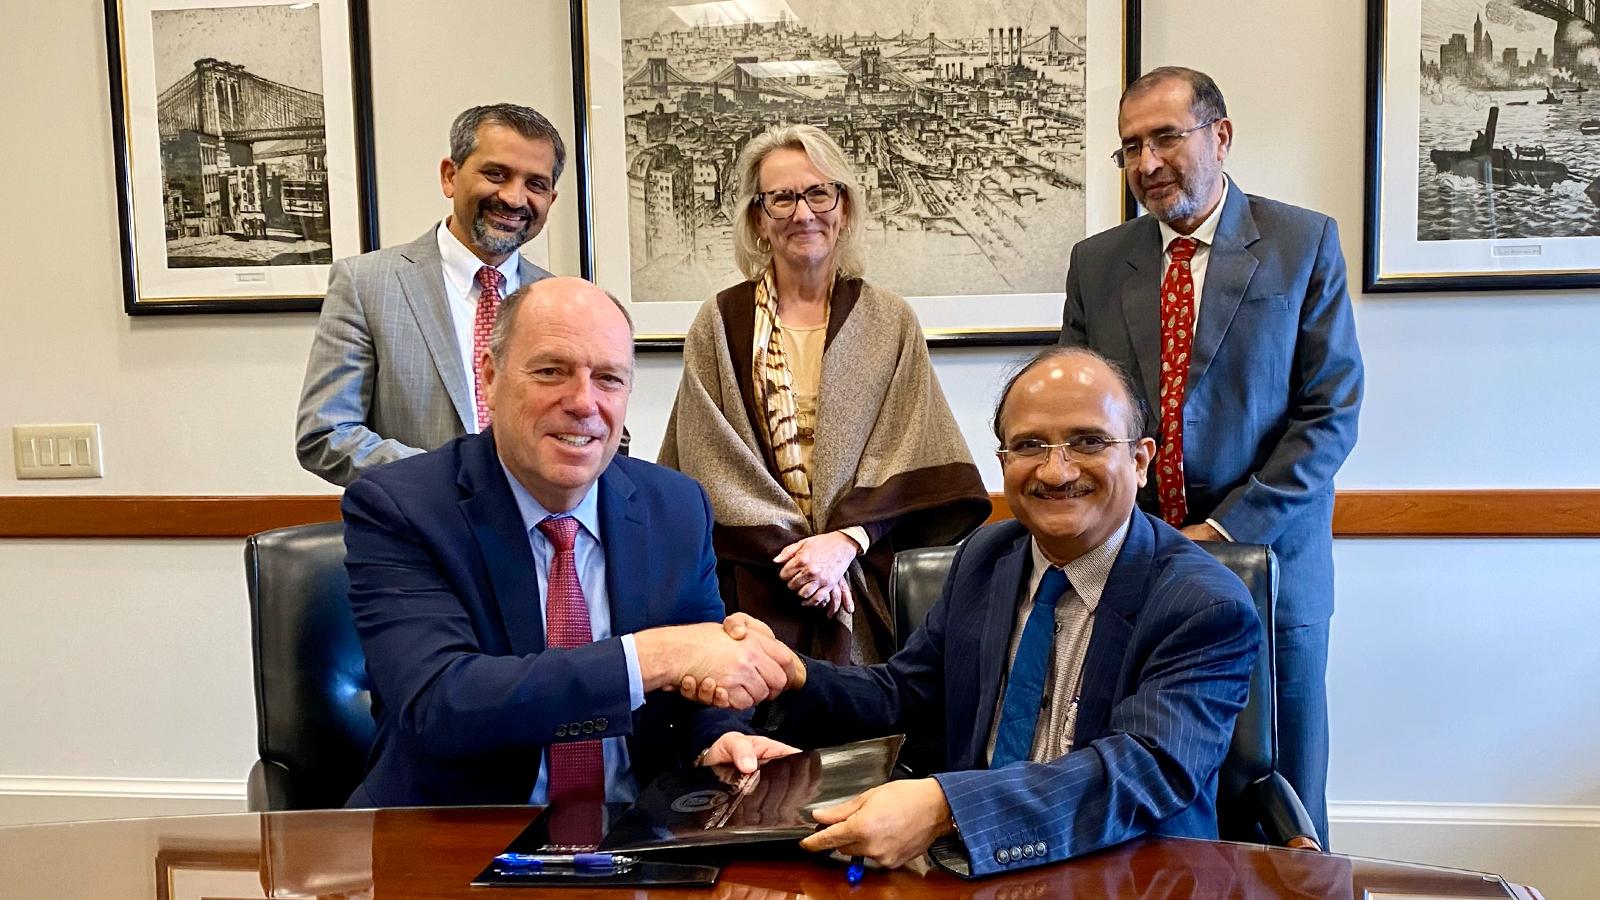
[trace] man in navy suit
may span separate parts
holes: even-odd
[[[1195,540],[1236,540],[1271,545],[1280,565],[1275,641],[1280,768],[1303,800],[1327,846],[1325,786],[1329,751],[1325,675],[1333,592],[1332,536],[1333,478],[1356,442],[1363,372],[1336,223],[1325,215],[1245,193],[1222,172],[1233,134],[1221,93],[1208,75],[1189,69],[1169,66],[1151,71],[1127,87],[1118,110],[1121,147],[1114,156],[1131,190],[1149,214],[1080,242],[1070,256],[1061,344],[1094,348],[1133,373],[1147,403],[1158,412],[1161,438],[1153,483],[1140,502]]]
[[[943,724],[943,772],[930,778],[891,782],[815,815],[826,827],[801,843],[809,850],[835,849],[895,867],[931,848],[935,860],[960,874],[983,875],[1062,860],[1146,834],[1216,838],[1216,785],[1260,642],[1260,624],[1248,592],[1234,575],[1166,524],[1134,509],[1155,444],[1143,434],[1143,414],[1124,375],[1090,350],[1053,348],[1033,360],[1007,385],[994,418],[1007,500],[1016,518],[981,528],[963,544],[927,621],[888,662],[870,667],[840,667],[807,659],[805,686],[773,703],[768,718],[779,738],[834,743]],[[727,622],[731,634],[765,634],[759,621],[736,615]]]
[[[753,770],[760,759],[792,750],[750,731],[734,714],[659,692],[689,674],[728,684],[732,706],[745,708],[785,688],[797,659],[776,640],[737,641],[725,635],[712,546],[710,504],[701,486],[676,472],[616,455],[634,372],[632,327],[619,303],[581,278],[541,279],[506,299],[480,364],[494,423],[491,430],[382,467],[351,484],[343,500],[351,603],[372,680],[377,735],[366,778],[349,799],[352,806],[544,803],[562,799],[628,801],[656,770],[695,759]]]

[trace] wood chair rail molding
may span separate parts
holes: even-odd
[[[339,519],[338,495],[142,496],[131,495],[51,496],[0,496],[0,538],[240,538],[266,529]],[[1555,537],[1600,538],[1600,489],[1528,490],[1339,491],[1333,526],[1336,538],[1412,537]],[[990,521],[1011,517],[1003,495],[993,494],[994,511]]]

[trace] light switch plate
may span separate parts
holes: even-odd
[[[12,427],[16,477],[22,479],[103,477],[103,469],[99,424],[73,424],[69,425],[29,425]]]

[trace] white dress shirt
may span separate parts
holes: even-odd
[[[581,525],[574,539],[575,564],[589,615],[592,638],[596,641],[609,639],[612,635],[604,549],[599,540],[598,493],[596,483],[578,505],[567,513]],[[502,464],[527,532],[533,553],[538,586],[541,620],[547,623],[548,575],[555,548],[536,526],[551,515]],[[602,738],[606,799],[612,802],[631,802],[637,798],[638,788],[632,774],[626,739],[620,738]],[[642,678],[633,634],[620,636],[627,667],[631,709],[637,710],[645,701]],[[535,805],[545,805],[548,795],[548,766],[542,765],[528,803]]]
[[[446,218],[437,227],[437,237],[450,316],[471,399],[476,399],[476,377],[474,365],[474,327],[477,305],[482,292],[476,278],[478,270],[486,265],[451,232]],[[508,296],[519,287],[519,253],[514,252],[497,268],[505,278],[501,298]],[[467,433],[478,433],[475,403],[468,403],[468,414],[471,420],[465,423]]]

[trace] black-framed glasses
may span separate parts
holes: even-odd
[[[758,204],[771,218],[783,220],[794,216],[802,197],[812,213],[826,213],[836,208],[845,186],[838,182],[827,182],[813,185],[800,192],[787,189],[780,189],[756,193],[755,197]]]
[[[1187,137],[1220,121],[1220,116],[1185,130],[1160,132],[1145,139],[1135,139],[1126,142],[1110,155],[1117,168],[1126,168],[1130,161],[1137,160],[1146,146],[1155,154],[1164,158],[1169,153],[1177,149]]]
[[[1136,443],[1140,438],[1119,439],[1093,433],[1074,436],[1058,443],[1050,443],[1037,439],[1022,439],[997,450],[1004,462],[1024,461],[1039,463],[1046,461],[1059,448],[1062,452],[1064,461],[1070,462],[1073,458],[1085,459],[1099,455],[1113,445]]]

